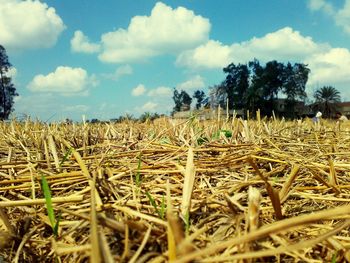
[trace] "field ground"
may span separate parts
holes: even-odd
[[[115,124],[44,124],[28,121],[23,123],[13,122],[0,124],[0,262],[189,262],[194,260],[198,262],[339,262],[350,261],[350,124],[324,120],[316,124],[308,120],[291,122],[269,119],[243,121],[239,119],[199,121],[194,118],[178,121],[164,118],[142,124],[131,122]]]

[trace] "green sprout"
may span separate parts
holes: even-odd
[[[55,214],[53,208],[52,202],[51,191],[49,185],[45,176],[43,174],[41,178],[42,188],[46,203],[47,214],[48,214],[49,219],[55,238],[59,237],[58,236],[58,231],[59,223],[61,218],[61,214],[60,212],[58,216],[56,221]]]
[[[60,168],[66,160],[67,161],[70,156],[72,153],[72,148],[69,148],[63,157],[59,165]]]
[[[156,212],[162,220],[163,219],[165,218],[165,209],[166,211],[165,198],[163,194],[162,198],[162,202],[160,206],[160,209],[158,209],[158,205],[156,204],[155,200],[149,192],[147,190],[146,195],[148,198],[150,203],[154,208]]]
[[[185,215],[185,219],[184,217],[185,223],[185,232],[187,236],[189,235],[190,225],[190,215],[188,210]]]
[[[141,185],[142,180],[140,172],[142,159],[142,155],[140,152],[138,159],[138,165],[137,172],[135,178],[135,182],[137,187],[140,187]]]
[[[215,133],[213,135],[213,139],[218,139],[220,138],[220,134],[223,133],[226,138],[231,138],[232,136],[232,131],[220,129],[221,130],[219,130]]]

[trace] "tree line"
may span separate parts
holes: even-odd
[[[279,110],[277,100],[282,97],[285,101],[284,106],[284,111],[285,117],[296,117],[297,112],[296,107],[299,102],[306,102],[307,96],[305,91],[310,71],[307,64],[299,63],[284,63],[274,60],[270,61],[263,65],[256,59],[245,64],[236,64],[232,63],[222,69],[226,76],[224,80],[219,84],[209,88],[209,93],[207,98],[203,91],[198,90],[192,95],[197,101],[195,108],[199,109],[202,106],[203,102],[210,103],[210,106],[214,108],[220,106],[224,108],[228,107],[229,110],[238,109],[249,111],[254,114],[258,108],[263,115],[270,116],[273,112],[278,114]],[[313,107],[314,111],[319,110],[323,111],[326,117],[330,116],[332,109],[331,107],[332,103],[340,102],[340,93],[333,86],[325,86],[315,91],[314,95],[315,101]],[[186,105],[191,104],[192,100],[191,96],[185,91],[179,91],[174,88],[173,98],[175,105],[172,112],[180,111],[182,105]]]

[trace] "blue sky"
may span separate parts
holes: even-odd
[[[284,62],[302,62],[308,64],[311,70],[307,87],[309,95],[320,86],[331,85],[340,90],[343,100],[350,100],[350,0],[339,0],[335,1],[319,0],[292,1],[282,0],[261,1],[225,0],[216,1],[202,0],[180,1],[122,0],[89,1],[79,0],[22,1],[18,0],[0,0],[0,42],[6,49],[13,67],[11,73],[20,96],[16,98],[14,114],[18,116],[28,115],[43,120],[60,120],[67,117],[79,121],[84,114],[86,118],[111,119],[127,113],[137,116],[146,111],[169,114],[173,107],[172,88],[183,89],[192,94],[197,88],[208,92],[208,87],[218,84],[225,78],[221,69],[230,63],[245,63],[257,57],[262,63],[274,59]]]

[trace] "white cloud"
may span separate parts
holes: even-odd
[[[6,48],[12,50],[18,50],[36,48],[47,48],[53,46],[56,42],[59,35],[66,28],[62,20],[56,13],[55,9],[42,2],[38,1],[3,0],[1,0],[0,9],[0,43]]]
[[[101,76],[107,79],[111,79],[112,80],[117,81],[122,77],[128,75],[132,75],[133,73],[133,68],[128,64],[124,65],[123,65],[117,68],[116,69],[113,73],[105,73],[101,74]]]
[[[177,57],[176,64],[180,66],[184,66],[196,68],[221,68],[231,62],[231,50],[230,46],[224,45],[220,41],[209,40],[208,42],[199,46],[192,50],[188,50],[183,52]]]
[[[155,97],[159,96],[168,97],[172,95],[172,89],[168,87],[160,86],[162,87],[158,87],[154,89],[152,89],[148,92],[148,96]]]
[[[232,62],[237,63],[244,63],[255,58],[264,61],[275,59],[284,61],[292,58],[299,62],[301,60],[311,53],[314,53],[327,48],[327,45],[321,45],[314,42],[311,37],[305,37],[301,35],[299,31],[296,31],[289,27],[285,27],[277,31],[267,34],[260,38],[255,37],[248,41],[238,43],[234,43],[231,45],[225,45],[218,41],[209,40],[208,42],[192,50],[181,53],[178,57],[176,63],[177,65],[195,68],[223,68]]]
[[[127,64],[128,65],[124,65],[117,68],[115,72],[115,76],[117,79],[124,75],[131,75],[133,72],[133,70],[131,66]]]
[[[147,111],[152,112],[156,111],[156,109],[158,105],[159,104],[150,101],[148,102],[147,102],[139,109],[142,111]]]
[[[40,92],[59,93],[66,96],[73,95],[77,95],[86,94],[88,86],[92,84],[96,86],[96,81],[94,77],[89,77],[87,73],[84,69],[80,68],[74,68],[63,66],[58,66],[54,72],[52,72],[47,75],[36,75],[33,79],[28,85],[29,89],[34,92]]]
[[[331,1],[321,0],[309,0],[308,5],[309,9],[312,11],[321,11],[332,18],[337,26],[339,26],[343,28],[344,32],[350,34],[350,0],[345,0],[344,2],[344,6],[341,8],[337,10],[334,5]]]
[[[64,112],[87,112],[89,110],[89,106],[80,104],[76,105],[64,106],[63,109]]]
[[[199,75],[196,75],[188,80],[177,85],[177,89],[181,90],[190,91],[194,90],[195,89],[201,89],[205,87],[204,79]]]
[[[131,96],[139,96],[143,95],[146,91],[146,89],[144,85],[143,84],[139,84],[138,86],[133,89],[131,94],[133,95]]]
[[[131,61],[138,61],[162,54],[177,52],[186,49],[192,48],[207,41],[209,32],[211,26],[209,20],[198,15],[195,15],[194,12],[183,7],[179,7],[174,9],[158,1],[152,10],[150,16],[136,16],[132,18],[127,29],[120,28],[115,31],[106,33],[101,36],[102,52],[99,56],[99,59],[104,62],[115,63],[121,63]]]
[[[99,52],[100,48],[100,45],[95,43],[91,43],[87,36],[84,35],[82,31],[78,30],[76,31],[75,31],[74,35],[70,42],[71,44],[71,49],[73,52],[82,53],[95,53]]]
[[[337,25],[343,27],[344,31],[349,34],[350,34],[350,0],[345,0],[344,7],[338,11],[336,15],[335,16],[335,20]]]
[[[306,61],[311,69],[311,73],[309,78],[308,85],[309,87],[313,87],[321,86],[330,85],[336,88],[340,91],[343,98],[350,99],[350,91],[348,87],[350,82],[350,50],[343,48],[331,48],[328,52],[316,54],[307,59]]]
[[[320,11],[320,10],[330,15],[334,14],[334,9],[332,5],[325,0],[309,0],[308,2],[308,6],[311,11]]]

